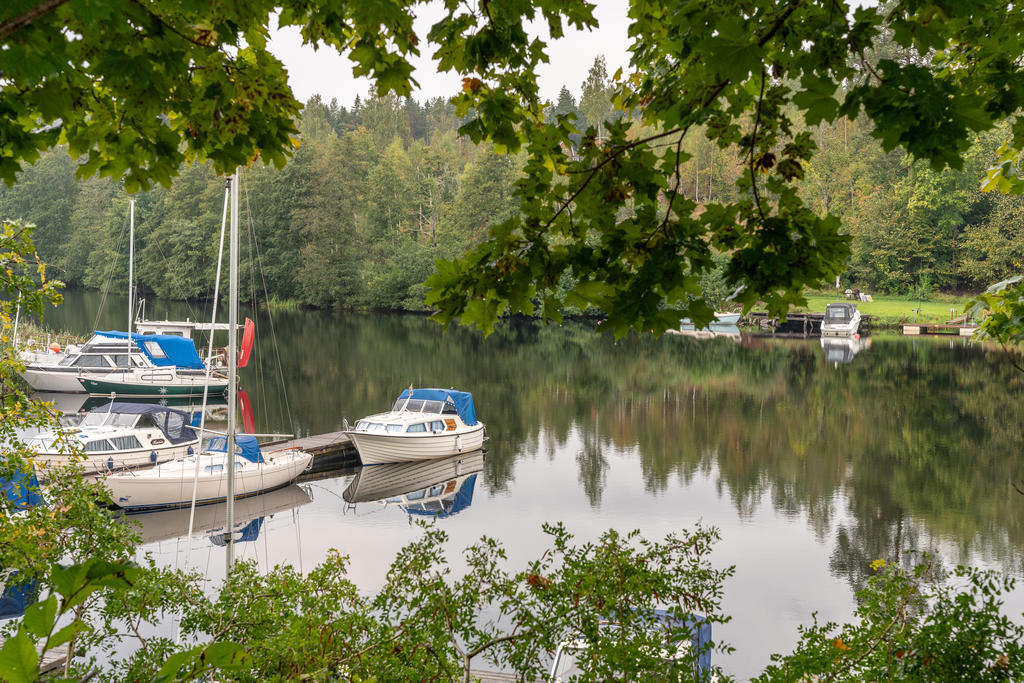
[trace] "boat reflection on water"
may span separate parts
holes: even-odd
[[[458,513],[471,505],[477,476],[483,469],[484,451],[478,450],[471,453],[456,455],[441,459],[410,463],[363,466],[343,493],[343,499],[350,504],[367,503],[383,507],[397,506],[411,515],[420,515],[444,518]]]
[[[265,518],[306,505],[312,500],[307,490],[299,485],[292,485],[264,494],[236,500],[234,514],[235,522],[233,531],[235,542],[256,541]],[[188,533],[190,509],[186,508],[135,514],[125,517],[131,523],[135,523],[141,527],[142,544],[146,544],[185,537]],[[226,503],[196,506],[192,536],[208,536],[214,544],[223,545],[225,532]]]
[[[870,348],[871,344],[871,338],[861,338],[857,336],[841,337],[832,337],[822,336],[820,342],[827,362],[834,365],[850,363],[860,351]]]
[[[741,342],[741,332],[738,326],[734,324],[716,323],[712,323],[707,329],[698,329],[691,323],[684,323],[680,329],[668,329],[665,333],[699,339],[725,338],[733,341],[737,343]]]

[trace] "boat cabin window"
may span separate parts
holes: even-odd
[[[432,487],[429,492],[429,496],[433,497],[440,496],[444,493],[445,485],[441,484],[442,485],[437,485]]]
[[[130,367],[130,358],[127,354],[122,354],[113,356],[114,363],[116,367],[121,368],[126,368]]]
[[[185,425],[185,421],[182,415],[172,412],[168,412],[166,420],[166,434],[172,439],[178,439],[182,438],[182,431]]]
[[[398,424],[389,424],[385,426],[388,433],[400,433],[402,430],[402,425]]]
[[[414,500],[419,500],[424,498],[426,494],[426,490],[422,489],[417,491],[406,494],[406,499],[411,501]]]
[[[424,401],[419,399],[411,399],[406,406],[405,409],[410,412],[419,412],[423,409]]]
[[[355,429],[365,431],[368,425],[368,422],[364,420],[359,420],[356,424]]]
[[[80,426],[111,426],[124,428],[133,427],[138,416],[134,414],[129,414],[98,412],[86,414],[80,423]]]
[[[58,365],[65,367],[73,365],[71,364],[79,357],[76,355],[69,355],[61,360]]]
[[[366,427],[366,431],[377,432],[384,431],[384,425],[381,423],[377,423],[369,422]]]
[[[434,432],[441,432],[445,431],[445,422],[441,420],[437,420],[430,423],[430,430]]]
[[[427,430],[425,423],[418,423],[416,424],[409,425],[406,431],[408,433],[425,433]]]
[[[440,414],[442,410],[443,406],[443,402],[439,401],[426,401],[424,407],[423,412],[428,413],[435,413]]]
[[[126,435],[128,436],[112,437],[111,440],[118,450],[137,450],[142,448],[142,446],[138,439],[133,435]]]
[[[51,452],[56,450],[56,440],[48,438],[37,438],[31,440],[28,444],[30,448],[40,452]]]
[[[844,307],[827,307],[826,312],[826,320],[829,322],[846,322],[852,319],[851,309]]]
[[[457,414],[457,410],[454,405],[448,403],[444,403],[442,414]]]
[[[136,425],[137,428],[158,428],[154,422],[151,416],[147,414],[139,415],[139,419]]]
[[[143,341],[146,350],[152,358],[159,359],[167,358],[166,354],[157,342],[151,341]]]
[[[86,442],[83,449],[88,453],[106,452],[116,450],[114,446],[106,439],[97,440]]]
[[[106,357],[99,355],[80,355],[70,364],[74,367],[91,368],[108,368],[112,365]]]

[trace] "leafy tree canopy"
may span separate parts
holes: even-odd
[[[83,157],[78,171],[80,178],[96,174],[123,179],[130,193],[157,183],[168,186],[184,160],[207,159],[222,174],[258,156],[280,167],[294,150],[296,132],[295,121],[301,106],[290,91],[282,63],[267,50],[268,27],[274,13],[279,26],[298,26],[306,44],[323,44],[350,54],[356,74],[373,76],[381,92],[410,93],[412,69],[403,56],[417,53],[410,9],[405,1],[340,3],[262,0],[247,3],[158,0],[154,2],[113,1],[13,0],[0,7],[0,176],[10,186],[24,163],[35,161],[41,151],[65,142],[73,157]]]
[[[463,74],[463,90],[453,99],[464,135],[525,158],[517,188],[520,212],[491,228],[486,240],[463,258],[440,263],[427,297],[442,324],[457,320],[489,330],[504,312],[538,313],[556,321],[564,304],[598,307],[619,336],[631,329],[664,331],[686,316],[705,322],[712,314],[699,285],[719,254],[728,254],[725,282],[735,301],[749,308],[760,299],[773,313],[784,313],[806,285],[819,285],[842,270],[851,249],[836,217],[813,212],[796,191],[817,148],[808,126],[864,115],[885,150],[902,149],[936,169],[959,168],[971,134],[1011,118],[1024,102],[1024,8],[973,0],[895,0],[882,6],[856,8],[840,0],[681,0],[669,11],[661,0],[630,0],[631,73],[613,78],[613,104],[629,115],[585,131],[580,118],[546,121],[535,72],[547,58],[543,41],[526,34],[526,22],[541,18],[555,39],[568,27],[594,28],[594,6],[581,0],[506,0],[469,4],[446,0],[447,13],[427,34],[441,69]],[[275,10],[280,24],[301,26],[303,38],[350,54],[357,74],[374,77],[379,94],[407,95],[414,83],[409,58],[420,50],[411,22],[420,0],[361,3],[221,3],[16,1],[0,10],[3,121],[0,173],[11,184],[20,165],[61,140],[82,160],[79,173],[124,177],[129,190],[170,181],[183,158],[209,158],[220,173],[257,156],[279,165],[292,150],[298,104],[287,89],[284,69],[266,49],[267,26]],[[699,204],[685,196],[680,167],[688,158],[684,138],[700,133],[718,147],[734,149],[745,165],[734,198]],[[1024,149],[1024,122],[1015,122],[992,186],[1012,191],[1016,150]],[[565,155],[582,132],[577,161]]]

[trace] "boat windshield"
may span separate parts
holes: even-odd
[[[400,412],[404,409],[407,412],[416,412],[440,414],[444,412],[456,413],[453,405],[449,411],[449,406],[442,401],[434,400],[410,399],[407,404],[405,399],[398,399],[393,406],[393,412]]]
[[[827,307],[825,317],[827,322],[834,323],[851,321],[852,317],[851,309],[844,306],[837,306],[833,307]]]
[[[133,426],[140,415],[131,414],[111,413],[99,412],[101,413],[89,413],[81,421],[80,426],[111,426],[124,428]]]

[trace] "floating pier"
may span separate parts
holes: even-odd
[[[359,464],[358,454],[350,437],[343,431],[337,431],[292,439],[270,442],[260,446],[261,450],[269,455],[277,451],[292,449],[300,449],[313,455],[312,467],[307,474],[314,475],[320,472],[334,470]]]
[[[903,334],[913,336],[922,336],[926,335],[939,336],[949,336],[972,337],[979,325],[952,324],[944,324],[914,323],[914,324],[903,324]]]

